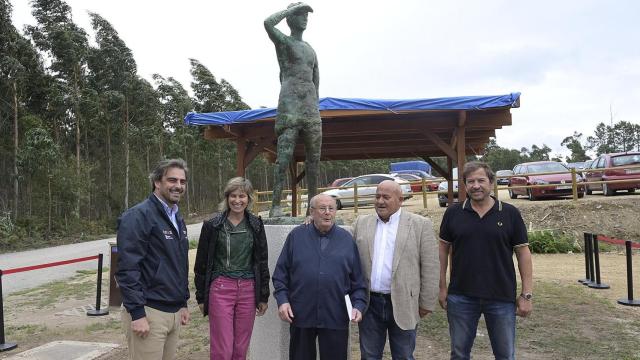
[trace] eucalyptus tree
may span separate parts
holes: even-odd
[[[241,99],[238,93],[231,84],[223,79],[219,83],[211,71],[204,65],[196,59],[190,59],[191,68],[190,72],[193,78],[191,85],[194,95],[194,107],[197,112],[214,112],[223,111],[244,110],[249,108]],[[217,186],[218,194],[222,194],[223,179],[232,175],[235,167],[235,145],[227,141],[215,140],[213,142],[214,150],[217,156],[217,173],[218,177]]]
[[[32,14],[36,20],[37,25],[26,25],[26,30],[38,49],[45,53],[50,61],[49,70],[58,84],[66,88],[65,93],[69,95],[67,106],[67,126],[75,129],[76,176],[80,180],[81,172],[81,127],[84,126],[80,106],[82,93],[86,83],[87,57],[89,49],[87,33],[73,22],[71,8],[63,0],[32,0]],[[80,189],[78,189],[76,203],[76,217],[80,217]]]
[[[34,116],[43,112],[44,96],[47,87],[46,78],[40,57],[30,42],[19,33],[11,23],[11,4],[6,0],[0,0],[0,80],[0,120],[2,144],[13,143],[13,165],[12,174],[13,182],[13,205],[12,210],[14,219],[18,217],[20,201],[18,163],[18,159],[20,132],[20,119],[29,116]],[[5,141],[5,136],[12,133],[12,141]],[[3,121],[10,118],[12,124],[10,132],[8,128],[9,121]],[[5,156],[1,152],[0,158]],[[5,180],[1,179],[0,184]]]
[[[107,195],[108,209],[111,208],[111,198],[113,186],[113,171],[112,136],[114,130],[120,129],[123,147],[124,167],[124,184],[123,201],[124,209],[128,208],[129,203],[130,167],[130,131],[132,107],[131,103],[136,96],[135,90],[138,80],[136,63],[132,53],[110,23],[97,13],[89,13],[93,30],[95,31],[95,39],[97,47],[91,48],[88,56],[91,81],[100,98],[97,105],[102,112],[105,121],[107,166]]]

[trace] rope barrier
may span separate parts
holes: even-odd
[[[96,298],[96,305],[94,310],[89,310],[87,313],[88,316],[99,316],[109,314],[108,309],[100,309],[100,301],[102,277],[103,259],[103,254],[73,259],[35,265],[4,270],[0,269],[0,352],[11,350],[17,347],[17,343],[8,343],[5,341],[3,301],[2,292],[2,279],[3,275],[11,274],[42,269],[52,267],[87,261],[91,260],[98,259],[97,285]]]
[[[74,263],[87,261],[89,260],[98,259],[99,255],[94,255],[96,256],[92,256],[61,261],[30,266],[15,268],[1,271],[5,275],[28,271],[35,270],[63,265]]]

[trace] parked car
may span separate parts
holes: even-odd
[[[448,182],[443,180],[438,186],[438,200],[440,207],[446,207],[448,203]],[[454,202],[458,202],[458,181],[454,180],[453,183],[453,190]],[[453,179],[457,179],[458,177],[458,169],[454,167],[453,172]]]
[[[598,169],[636,165],[640,165],[640,152],[626,152],[624,153],[616,153],[604,154],[594,160],[590,168],[586,170],[585,178],[587,182],[598,181],[638,179],[638,182],[617,183],[587,184],[587,194],[591,194],[593,190],[600,191],[606,196],[612,196],[616,191],[625,190],[631,193],[640,188],[640,168],[630,169],[615,169],[600,171],[595,171]]]
[[[337,208],[341,209],[346,206],[354,206],[354,190],[353,185],[358,184],[358,206],[372,204],[375,202],[375,194],[377,185],[385,180],[391,180],[399,183],[402,189],[405,199],[411,197],[411,187],[406,180],[393,176],[385,174],[368,174],[353,178],[342,185],[343,188],[333,189],[325,191],[322,193],[336,198]]]
[[[330,184],[326,187],[339,187],[343,185],[343,184],[352,179],[354,178],[352,177],[346,177],[344,178],[340,178],[336,179]]]
[[[410,182],[422,181],[423,177],[426,181],[426,191],[437,191],[438,187],[438,182],[430,180],[438,179],[434,176],[419,170],[407,170],[405,171],[396,172],[389,174],[392,176],[396,176],[404,179]],[[422,184],[411,184],[412,190],[414,192],[422,192]],[[419,175],[418,173],[423,173]]]
[[[516,165],[513,170],[515,176],[510,179],[509,186],[542,185],[551,185],[546,187],[524,188],[519,188],[509,189],[509,194],[511,199],[516,199],[518,195],[525,195],[531,200],[535,200],[539,198],[547,197],[572,196],[572,177],[568,168],[559,162],[549,161],[540,161],[538,162],[529,162]],[[585,185],[578,185],[577,189],[579,198],[584,197]],[[546,173],[549,172],[567,172],[558,174],[541,174],[537,175],[536,173]],[[578,174],[575,181],[582,182],[582,177]]]
[[[507,177],[500,177],[503,176],[509,176],[514,174],[512,170],[499,170],[495,173],[496,177],[496,181],[498,185],[508,185],[509,183],[509,178]]]
[[[585,167],[585,162],[571,162],[566,164],[566,167],[570,169],[573,168],[577,171],[583,170]]]

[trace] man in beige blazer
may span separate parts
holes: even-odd
[[[414,359],[413,354],[415,347],[417,325],[420,319],[433,311],[438,294],[439,267],[438,246],[434,233],[432,222],[428,219],[401,209],[403,198],[402,190],[396,182],[388,180],[379,184],[376,192],[375,213],[358,217],[353,224],[353,235],[359,251],[362,268],[369,293],[369,306],[359,326],[361,359],[382,359],[387,333],[389,337],[390,348],[393,359]]]

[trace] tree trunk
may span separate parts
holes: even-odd
[[[74,67],[74,101],[73,99],[74,114],[76,122],[76,173],[77,179],[80,179],[80,166],[81,130],[80,128],[81,118],[78,104],[79,100],[79,87],[78,83],[79,64]],[[77,196],[75,217],[79,219],[80,213],[80,203],[81,187],[78,187],[77,192]]]
[[[48,221],[47,234],[47,238],[49,238],[51,233],[52,213],[52,201],[51,180],[51,175],[47,174],[48,186]],[[47,173],[49,172],[48,170]]]
[[[187,211],[186,216],[187,214],[187,217],[190,212],[190,201],[189,190],[191,183],[188,178],[187,180],[186,197],[187,207]],[[184,156],[184,158],[185,162],[188,158],[187,155],[187,151],[186,140],[185,143],[183,146]]]
[[[125,162],[125,190],[124,205],[124,209],[128,209],[129,197],[129,173],[130,169],[129,156],[129,134],[128,130],[129,122],[128,99],[129,98],[125,97],[125,106],[124,129],[124,140]]]
[[[107,213],[108,218],[111,218],[111,206],[112,184],[112,164],[111,141],[111,130],[109,122],[107,125],[107,160],[108,158],[107,165],[107,197],[106,201]]]
[[[18,108],[17,89],[16,82],[15,79],[13,83],[14,99],[14,167],[13,171],[14,179],[14,207],[13,211],[14,221],[18,220],[19,198],[19,188],[18,165],[18,155],[19,139],[18,116]]]

